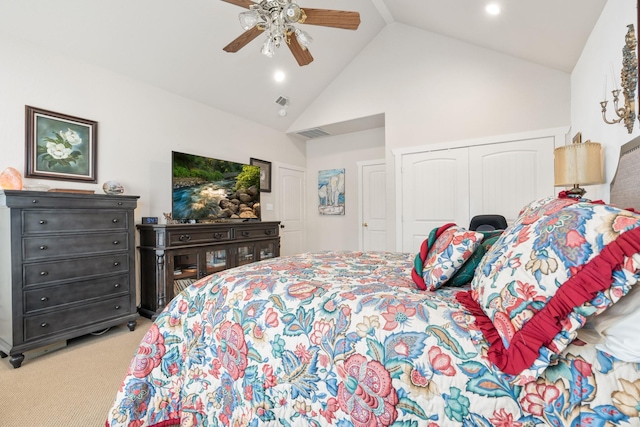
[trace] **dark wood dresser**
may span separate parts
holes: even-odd
[[[16,368],[21,366],[26,351],[97,331],[126,322],[130,330],[135,330],[137,316],[135,270],[135,237],[134,214],[138,196],[116,196],[26,191],[0,190],[0,357],[10,356],[10,363]]]
[[[222,270],[278,256],[280,251],[279,222],[238,222],[199,224],[138,225],[140,236],[141,303],[140,314],[153,319],[177,293],[198,279]]]

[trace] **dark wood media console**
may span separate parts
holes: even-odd
[[[224,223],[190,224],[141,224],[137,226],[140,234],[140,275],[141,297],[139,313],[145,317],[154,318],[179,291],[196,280],[219,271],[262,260],[279,256],[280,251],[279,222],[230,222]]]

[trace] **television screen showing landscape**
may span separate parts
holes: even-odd
[[[172,219],[177,220],[218,221],[223,220],[255,220],[260,219],[260,193],[259,189],[260,173],[260,167],[196,155],[172,151],[173,187]]]

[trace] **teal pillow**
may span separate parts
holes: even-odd
[[[453,277],[451,277],[447,283],[448,286],[461,286],[471,282],[476,269],[482,258],[503,232],[503,230],[493,230],[489,231],[480,231],[484,236],[480,244],[468,260],[460,268]]]

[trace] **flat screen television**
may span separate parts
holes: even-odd
[[[172,151],[172,220],[179,222],[212,222],[260,220],[260,167],[197,155]]]

